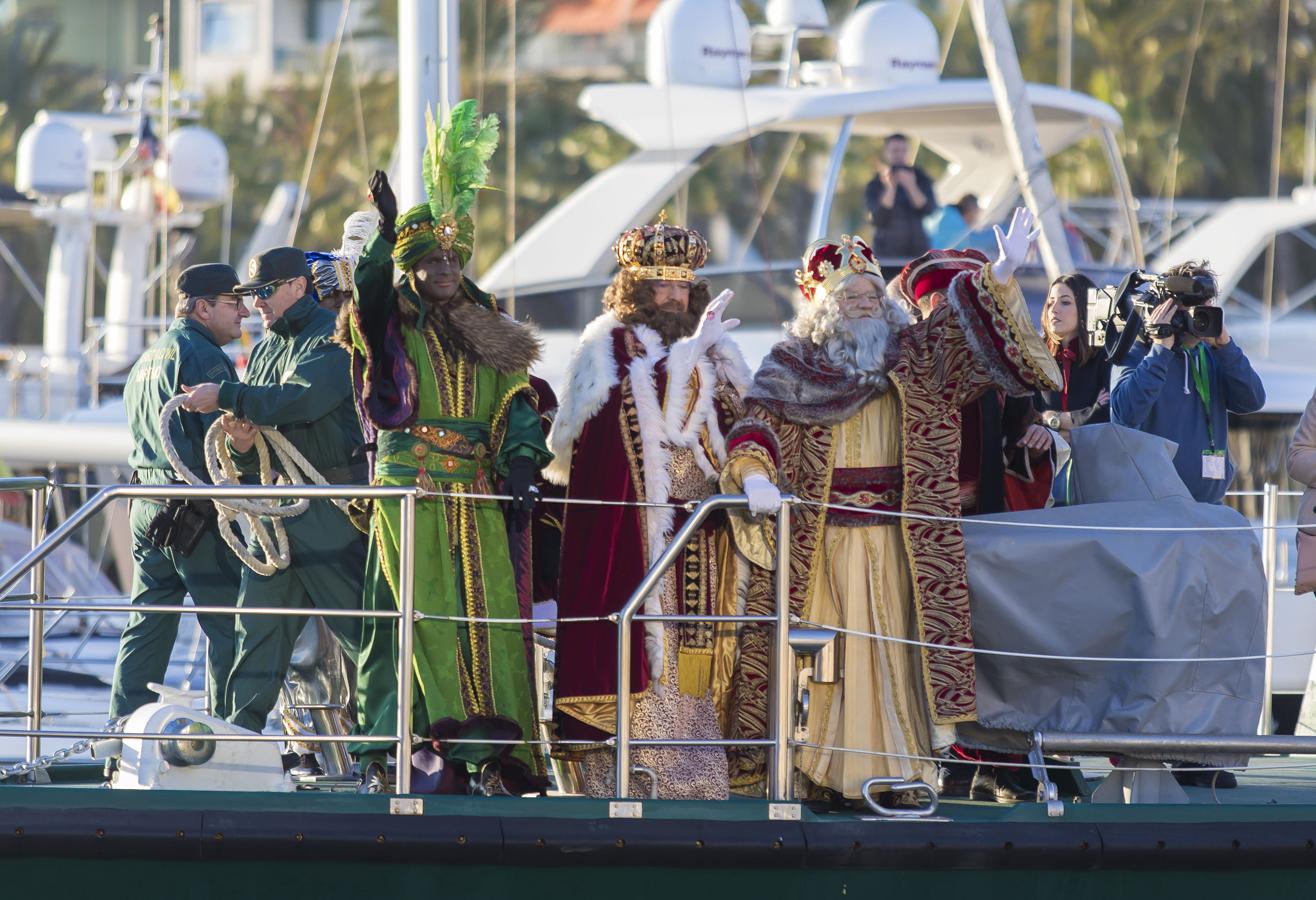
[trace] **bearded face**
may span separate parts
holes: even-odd
[[[604,304],[623,324],[632,325],[640,324],[653,328],[667,345],[694,334],[703,313],[711,300],[707,283],[702,281],[678,284],[639,279],[624,270],[618,272],[604,294]]]
[[[890,338],[911,321],[905,311],[884,296],[884,284],[874,275],[857,274],[844,281],[834,290],[817,298],[802,310],[790,326],[790,332],[797,337],[807,339],[820,346],[832,364],[848,375],[858,376],[861,382],[885,385],[886,354]]]

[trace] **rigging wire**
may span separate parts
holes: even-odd
[[[171,53],[172,0],[164,0],[161,22],[163,32],[161,37],[162,55],[161,113],[162,140],[160,153],[165,163],[160,208],[161,229],[159,245],[158,317],[163,322],[168,306],[168,274],[171,262],[169,237],[170,227],[169,214],[172,174],[172,157],[168,147],[172,120],[171,84],[172,76]]]
[[[293,247],[296,243],[296,236],[302,214],[304,210],[306,194],[325,116],[337,63],[346,32],[352,0],[342,0],[342,6],[333,49],[330,55],[323,80],[320,100],[303,170],[293,216],[289,227],[287,243]]]
[[[517,140],[517,61],[518,48],[517,0],[509,0],[509,71],[507,85],[507,141],[506,150],[507,174],[505,232],[506,245],[510,248],[516,240],[516,221],[517,173],[516,162]],[[511,264],[512,272],[511,287],[505,300],[506,309],[510,316],[515,317],[517,287],[515,261],[514,255]]]
[[[1280,7],[1273,106],[1273,122],[1270,153],[1270,175],[1268,197],[1273,202],[1278,199],[1280,171],[1286,72],[1288,53],[1288,27],[1290,15],[1290,0],[1280,0]],[[1267,243],[1263,273],[1263,297],[1264,311],[1262,337],[1262,356],[1269,357],[1271,318],[1273,305],[1277,234],[1272,230]]]
[[[354,106],[359,151],[361,159],[361,179],[363,183],[372,175],[372,169],[370,162],[367,133],[365,125],[364,110],[360,82],[360,69],[355,42],[354,31],[349,21],[346,37],[348,48],[348,58],[351,69],[349,80],[353,90]]]
[[[1207,0],[1199,0],[1191,35],[1190,51],[1181,81],[1177,99],[1175,125],[1168,153],[1166,174],[1162,182],[1161,192],[1167,201],[1164,224],[1165,236],[1167,241],[1171,238],[1174,215],[1174,205],[1177,188],[1177,172],[1179,161],[1179,145],[1191,80],[1194,70],[1195,60],[1201,45],[1201,39]]]

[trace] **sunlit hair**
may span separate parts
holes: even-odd
[[[1077,313],[1077,327],[1073,339],[1079,365],[1087,363],[1094,353],[1094,348],[1091,347],[1087,330],[1087,302],[1090,290],[1095,287],[1092,281],[1086,276],[1080,273],[1071,273],[1058,276],[1049,286],[1047,296],[1041,311],[1041,327],[1049,352],[1054,355],[1061,349],[1061,338],[1050,330],[1048,315],[1053,304],[1051,292],[1058,285],[1064,285],[1072,292]]]
[[[790,334],[820,346],[832,363],[848,374],[858,376],[861,383],[886,387],[885,359],[888,340],[913,320],[902,307],[886,298],[885,285],[881,279],[869,273],[858,273],[847,278],[828,292],[820,292],[811,303],[807,303],[787,326]],[[867,319],[847,319],[841,311],[837,296],[857,279],[866,279],[876,288],[879,314]]]

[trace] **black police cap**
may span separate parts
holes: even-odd
[[[232,266],[220,263],[192,265],[177,276],[176,287],[178,293],[190,297],[210,297],[235,294],[239,279],[235,270]]]
[[[236,287],[241,292],[249,292],[275,282],[300,277],[306,277],[308,288],[311,283],[311,273],[303,250],[293,247],[279,247],[264,251],[251,259],[248,268],[248,279]]]

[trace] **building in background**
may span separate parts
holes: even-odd
[[[518,55],[517,65],[520,73],[550,73],[556,77],[608,81],[642,77],[644,68],[645,27],[661,0],[551,0],[533,36],[525,40]]]
[[[183,78],[188,89],[203,92],[230,82],[235,76],[244,75],[247,88],[252,94],[307,73],[322,73],[326,53],[335,40],[343,4],[340,0],[182,0],[174,6],[180,8],[180,35]],[[348,23],[353,42],[344,44],[343,57],[352,52],[351,61],[357,72],[395,69],[396,47],[392,40],[369,33],[375,4],[367,0],[351,4]]]
[[[149,44],[144,40],[150,16],[163,13],[163,0],[0,0],[0,24],[23,21],[23,28],[59,28],[59,38],[52,49],[51,61],[88,67],[109,82],[122,82],[149,65]],[[180,31],[178,21],[171,28],[174,47],[171,55],[176,64],[180,57],[177,42]]]

